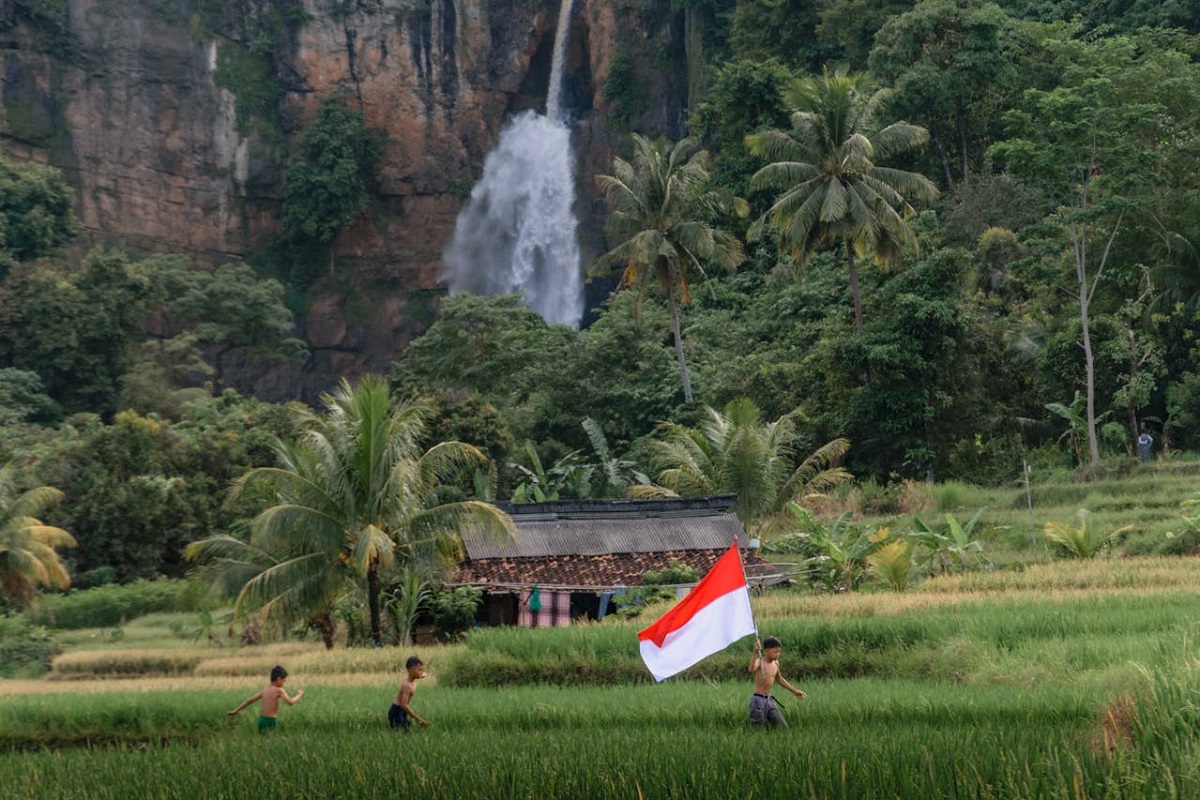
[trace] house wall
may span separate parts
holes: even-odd
[[[541,606],[540,610],[535,611],[530,608],[532,589],[521,589],[517,624],[521,627],[568,627],[571,623],[571,592],[541,590],[539,591]]]

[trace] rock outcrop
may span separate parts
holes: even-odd
[[[4,79],[0,87],[0,147],[9,157],[33,159],[59,167],[77,189],[77,208],[90,244],[110,244],[141,252],[187,252],[201,264],[244,258],[271,245],[278,235],[287,149],[326,95],[345,90],[363,111],[367,124],[388,133],[372,212],[340,233],[334,245],[335,269],[311,288],[297,327],[313,349],[305,366],[244,368],[231,382],[267,398],[312,397],[344,375],[386,371],[410,340],[429,324],[440,293],[441,254],[451,235],[458,212],[506,118],[515,111],[543,105],[559,8],[556,0],[303,0],[139,0],[66,0],[63,14],[52,0],[0,0]],[[667,6],[636,12],[599,0],[577,0],[566,82],[580,161],[578,206],[585,259],[602,247],[592,175],[611,166],[613,107],[602,91],[617,54],[644,65],[638,119],[624,121],[636,128],[679,136],[682,120],[681,69],[663,69],[664,59],[682,58],[681,24]]]

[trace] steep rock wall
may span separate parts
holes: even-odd
[[[558,11],[558,0],[151,0],[66,0],[64,13],[47,13],[54,0],[0,0],[0,146],[11,157],[38,160],[61,168],[77,189],[77,209],[91,243],[105,243],[143,252],[184,252],[207,264],[246,256],[270,244],[279,231],[283,169],[290,142],[312,117],[321,97],[346,90],[363,110],[368,125],[388,131],[373,212],[340,234],[335,244],[335,270],[310,289],[298,327],[313,349],[307,364],[276,367],[246,364],[230,369],[231,382],[267,398],[312,397],[342,376],[386,371],[413,336],[429,325],[439,293],[440,258],[460,208],[508,114],[543,106]],[[665,9],[621,10],[603,0],[577,0],[566,83],[575,116],[584,258],[603,246],[591,176],[610,167],[614,143],[602,88],[619,46],[645,62],[642,116],[629,122],[637,129],[680,134],[683,93],[673,70],[662,67],[683,50],[678,20]]]

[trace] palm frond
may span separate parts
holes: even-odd
[[[51,548],[73,547],[77,546],[77,540],[68,532],[61,528],[46,525],[35,519],[30,521],[26,528],[32,538],[39,543]]]
[[[284,627],[332,605],[345,586],[345,574],[340,570],[331,570],[321,554],[310,554],[278,563],[262,571],[246,582],[235,602],[235,611],[240,618],[250,611],[259,611],[269,623],[279,627]]]
[[[905,122],[897,122],[889,125],[871,135],[871,140],[874,146],[877,160],[882,161],[917,148],[925,144],[929,139],[929,132],[925,128]]]
[[[17,516],[37,517],[50,506],[60,501],[64,496],[63,492],[57,488],[46,486],[42,486],[26,490],[9,505],[8,513]]]
[[[425,452],[417,461],[423,478],[431,487],[441,482],[454,480],[464,472],[485,466],[488,462],[488,457],[483,451],[472,445],[456,441],[437,443]]]
[[[662,486],[650,484],[637,484],[626,487],[626,496],[633,499],[644,499],[648,500],[667,499],[676,499],[681,496],[672,490]]]
[[[495,542],[516,542],[517,531],[510,516],[494,505],[478,501],[462,501],[429,508],[412,516],[403,532],[403,545],[409,547],[424,544],[436,544],[444,554],[456,554],[461,561],[463,536],[467,535]]]

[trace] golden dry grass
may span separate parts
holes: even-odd
[[[1102,710],[1089,735],[1089,747],[1094,754],[1111,755],[1120,749],[1128,749],[1134,742],[1138,714],[1136,698],[1131,694],[1126,694],[1117,698]]]
[[[1123,590],[1200,588],[1200,561],[1194,557],[1174,556],[1175,557],[1098,558],[1083,560],[1064,560],[1032,565],[1025,569],[999,572],[971,572],[964,574],[939,576],[926,582],[921,588],[924,593],[956,593],[993,590],[1014,591],[1034,591],[1052,589],[1075,589],[1104,591]]]
[[[911,611],[1020,595],[1023,600],[1066,600],[1095,595],[1131,594],[1151,595],[1189,589],[1200,590],[1200,560],[1193,557],[1095,559],[1084,561],[1060,561],[1032,566],[1023,571],[981,572],[940,576],[926,581],[908,592],[865,592],[842,594],[777,593],[752,599],[756,615],[763,619],[802,616],[841,616],[846,617],[894,615]]]
[[[357,648],[326,650],[323,646],[317,645],[298,652],[283,654],[271,651],[267,648],[244,648],[233,654],[215,655],[204,660],[195,669],[195,675],[231,675],[266,674],[274,664],[285,658],[289,671],[313,675],[369,673],[400,673],[407,657],[417,652],[417,648],[390,647],[377,649]],[[439,646],[435,648],[421,647],[422,656],[427,662],[441,657],[456,649],[452,646]],[[430,651],[435,653],[431,660]]]
[[[69,682],[70,687],[107,680],[128,686],[134,678],[152,681],[226,681],[244,687],[248,678],[265,678],[275,664],[284,664],[292,675],[309,679],[354,681],[364,676],[383,676],[385,682],[394,682],[408,656],[418,652],[433,670],[437,662],[462,649],[462,645],[444,645],[401,648],[341,648],[327,651],[320,643],[290,642],[232,649],[188,647],[88,650],[66,653],[57,657],[47,681],[39,682],[22,681],[21,684],[60,683]]]
[[[28,695],[138,693],[188,692],[212,690],[227,690],[250,691],[266,681],[265,674],[257,681],[246,676],[198,676],[144,677],[125,679],[52,680],[0,680],[0,698]],[[396,687],[400,679],[395,672],[389,673],[318,674],[312,675],[293,673],[288,682],[289,690],[311,687]],[[437,686],[436,675],[430,675],[425,682],[425,686]]]

